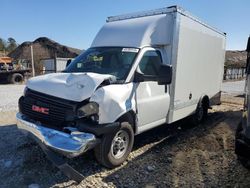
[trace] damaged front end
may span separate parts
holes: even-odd
[[[70,158],[78,156],[91,149],[99,143],[99,139],[95,137],[95,135],[90,133],[80,132],[74,128],[66,127],[64,130],[66,131],[60,131],[43,126],[40,122],[35,122],[24,115],[18,112],[16,116],[17,122],[17,126],[24,134],[28,135],[38,142],[38,143],[51,161],[67,176],[71,179],[75,180],[76,182],[80,182],[84,179],[83,175],[78,172],[68,165],[62,156],[62,155]]]
[[[89,133],[79,132],[77,129],[68,127],[64,128],[65,132],[49,128],[43,126],[39,123],[34,122],[26,116],[20,113],[17,113],[16,117],[17,121],[17,125],[19,129],[23,132],[27,134],[29,134],[38,142],[43,144],[49,148],[56,151],[61,154],[65,156],[70,158],[78,156],[90,149],[91,149],[98,143],[98,139],[96,138],[94,134]]]
[[[119,84],[112,85],[109,81],[109,75],[89,74],[72,74],[64,73],[66,75],[58,74],[37,78],[31,79],[27,85],[23,96],[19,100],[19,112],[16,116],[17,122],[17,127],[23,132],[37,141],[50,160],[71,179],[79,182],[83,179],[82,175],[67,164],[64,159],[66,157],[71,158],[76,157],[93,148],[100,144],[104,135],[107,135],[119,131],[121,124],[115,120],[129,108],[124,101],[132,101],[127,95],[131,93],[132,84],[123,85]],[[113,91],[118,91],[124,95],[118,95]],[[130,102],[131,109],[134,103]],[[80,88],[78,84],[82,84]]]
[[[64,157],[71,158],[78,156],[100,144],[102,135],[119,130],[120,124],[116,122],[112,123],[102,124],[99,123],[97,115],[99,106],[96,103],[92,102],[87,99],[81,102],[70,101],[28,89],[27,88],[25,94],[19,100],[19,112],[16,116],[17,122],[17,126],[22,132],[36,140],[47,156],[61,171],[71,179],[80,182],[83,178],[83,176],[66,163]]]

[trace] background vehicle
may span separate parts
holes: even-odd
[[[236,129],[235,149],[236,155],[237,153],[238,158],[246,168],[250,169],[250,119],[249,121],[250,113],[250,36],[248,39],[247,47],[246,52],[247,50],[247,64],[246,69],[247,73],[245,87],[245,94],[244,109],[242,117],[242,120],[238,126],[237,131]]]
[[[23,68],[22,66],[14,62],[13,63],[13,59],[9,57],[0,57],[0,82],[6,82],[15,84],[19,84],[23,82],[26,73],[30,72],[30,70],[28,69]]]
[[[168,124],[192,115],[194,123],[199,123],[206,117],[208,108],[214,104],[219,104],[225,54],[225,34],[200,21],[179,7],[174,6],[156,10],[119,16],[109,17],[106,24],[100,30],[89,49],[72,61],[63,73],[50,74],[33,78],[29,80],[23,96],[19,101],[20,113],[17,114],[17,124],[20,129],[35,136],[40,142],[46,153],[59,153],[69,157],[75,157],[94,147],[97,160],[106,167],[113,168],[123,163],[132,149],[135,135],[163,124]]]

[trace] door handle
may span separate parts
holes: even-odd
[[[165,85],[165,93],[167,93],[168,92],[167,85]]]

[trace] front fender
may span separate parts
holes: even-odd
[[[112,123],[116,121],[121,115],[131,110],[135,111],[135,84],[133,83],[129,83],[125,84],[115,84],[102,87],[96,90],[92,96],[91,96],[90,100],[99,104],[99,124]]]

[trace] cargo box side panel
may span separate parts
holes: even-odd
[[[224,65],[225,51],[225,35],[222,34],[186,16],[179,14],[179,32],[177,54],[176,62],[172,62],[175,66],[175,81],[172,87],[174,95],[170,114],[172,114],[169,118],[169,123],[176,121],[194,113],[200,99],[204,94],[211,98],[220,92],[222,82]]]

